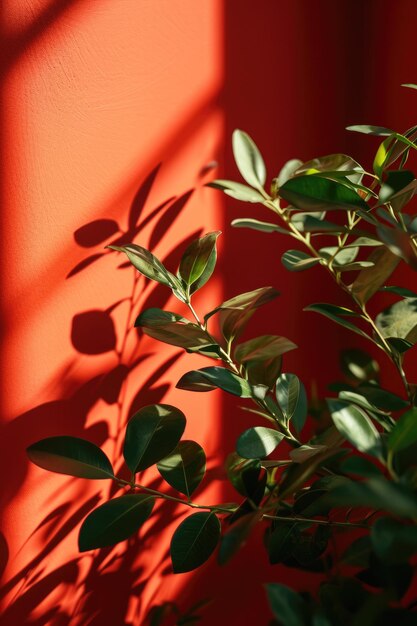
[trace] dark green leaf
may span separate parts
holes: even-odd
[[[200,369],[189,372],[183,375],[176,385],[177,388],[192,391],[210,391],[216,388],[219,388],[232,394],[246,398],[252,397],[253,393],[253,388],[247,381],[225,368],[213,366]]]
[[[280,356],[298,347],[292,342],[284,337],[272,335],[264,335],[237,345],[235,352],[235,357],[238,363],[246,363],[255,360],[265,360],[279,356]]]
[[[212,338],[203,330],[197,325],[192,323],[180,315],[152,308],[146,310],[139,315],[134,325],[142,328],[145,334],[159,341],[172,345],[184,348],[186,351],[194,352],[204,348],[210,353],[210,350],[217,354]]]
[[[184,573],[195,569],[204,563],[211,555],[215,549],[220,538],[220,523],[216,515],[212,512],[200,512],[188,516],[177,528],[172,538],[170,550],[174,573]]]
[[[178,282],[173,274],[170,273],[159,260],[148,250],[136,244],[129,244],[122,246],[109,245],[108,248],[125,253],[132,264],[139,272],[148,278],[171,287],[178,287]]]
[[[281,563],[287,559],[290,555],[294,537],[298,535],[297,530],[297,525],[290,520],[288,522],[280,521],[275,523],[275,526],[270,534],[269,534],[267,546],[269,559],[270,564],[276,564]]]
[[[381,239],[392,253],[403,260],[410,265],[413,269],[417,270],[417,256],[411,233],[403,231],[405,230],[396,226],[393,229],[380,224],[377,228],[377,233]]]
[[[400,410],[408,406],[408,402],[405,400],[389,391],[382,389],[376,385],[369,384],[367,385],[361,384],[358,388],[359,393],[364,396],[375,406],[386,411],[393,411]]]
[[[375,266],[363,269],[357,277],[351,288],[352,294],[362,303],[366,303],[384,284],[397,266],[399,262],[398,257],[394,255],[391,251],[384,247],[373,250],[368,258]]]
[[[193,441],[181,441],[171,454],[160,461],[157,465],[158,470],[167,483],[175,489],[190,498],[203,479],[206,468],[206,457],[203,449],[200,445]]]
[[[294,213],[292,217],[291,222],[296,226],[298,230],[305,232],[331,233],[336,234],[342,234],[346,229],[345,227],[317,217],[307,213]]]
[[[345,316],[360,317],[360,316],[348,308],[326,303],[317,303],[308,306],[303,309],[305,311],[313,311],[321,314],[342,326],[368,339],[370,339],[366,333],[344,318]]]
[[[155,498],[149,495],[135,494],[127,494],[109,501],[92,511],[84,521],[80,529],[79,538],[79,548],[81,552],[114,545],[127,539],[135,533],[149,517],[153,509]]]
[[[192,242],[185,252],[181,260],[179,268],[179,275],[188,287],[191,293],[193,293],[207,282],[212,274],[215,266],[217,256],[216,247],[217,237],[221,234],[219,230],[208,234]]]
[[[33,444],[27,449],[27,453],[31,461],[40,467],[53,472],[84,478],[93,479],[106,479],[114,477],[112,465],[103,451],[92,443],[84,439],[68,436],[58,436],[41,440]]]
[[[374,463],[373,463],[365,457],[355,456],[350,456],[340,464],[340,470],[345,473],[366,477],[380,476],[381,473]]]
[[[284,585],[276,583],[271,583],[266,585],[269,604],[275,617],[282,626],[305,626],[307,623],[307,607],[301,596],[295,591]]]
[[[381,186],[379,194],[379,199],[380,203],[384,204],[390,201],[394,198],[402,197],[403,205],[413,196],[414,190],[414,186],[412,186],[408,189],[406,189],[415,179],[414,174],[407,170],[398,170],[396,171],[388,171],[386,179]],[[397,210],[403,207],[401,206],[396,206]]]
[[[288,230],[282,228],[275,224],[266,222],[260,221],[256,219],[248,218],[239,218],[232,221],[231,224],[232,226],[240,228],[248,228],[253,230],[271,233],[272,232],[278,232],[282,234],[288,234]]]
[[[409,446],[417,441],[417,408],[414,407],[402,415],[389,435],[387,443],[390,450],[395,453]]]
[[[319,253],[321,257],[327,260],[333,259],[332,263],[334,267],[340,270],[343,266],[351,264],[356,258],[358,254],[359,249],[355,247],[348,247],[341,249],[335,245],[330,247],[325,247],[320,249]]]
[[[276,430],[265,427],[259,426],[257,427],[249,428],[241,434],[237,442],[236,451],[242,458],[251,459],[261,459],[270,455],[276,448],[283,439],[284,435]]]
[[[365,201],[352,189],[348,186],[340,182],[316,175],[302,175],[290,179],[281,187],[279,192],[281,197],[286,200],[297,209],[309,211],[317,211],[335,209],[351,209],[360,208],[367,210],[368,207]]]
[[[369,536],[364,536],[357,539],[350,545],[342,556],[342,560],[343,564],[356,567],[360,567],[365,568],[369,566],[369,562],[371,550],[371,544]]]
[[[413,344],[417,341],[417,298],[406,298],[395,303],[380,313],[376,318],[376,324],[383,336],[386,337],[404,339]]]
[[[338,486],[328,494],[329,502],[332,506],[345,506],[349,507],[354,506],[365,507],[378,510],[388,511],[394,514],[407,519],[412,519],[417,517],[417,500],[415,495],[401,485],[388,481],[382,477],[380,478],[375,477],[362,482],[348,481],[343,485]]]
[[[253,493],[257,488],[261,470],[259,461],[255,459],[244,459],[235,453],[231,453],[228,457],[226,464],[227,475],[229,480],[238,492],[245,497],[251,497]]]
[[[393,293],[402,297],[407,298],[417,298],[417,293],[407,288],[395,286],[386,286],[381,289],[381,291]]]
[[[320,258],[310,256],[303,251],[293,250],[288,250],[281,256],[281,261],[285,268],[291,271],[296,272],[305,270],[311,267],[320,263]]]
[[[327,401],[332,418],[335,425],[338,430],[352,445],[360,451],[378,455],[380,447],[380,437],[378,432],[371,420],[364,411],[357,406],[339,400],[329,399]]]
[[[283,373],[278,379],[276,383],[276,397],[279,405],[285,416],[289,421],[291,418],[298,433],[302,431],[307,415],[307,399],[304,386],[295,374],[287,373]]]
[[[240,130],[234,130],[232,139],[233,152],[236,164],[244,180],[251,186],[257,188],[263,188],[266,178],[266,168],[262,156],[254,142],[247,133]]]
[[[361,382],[372,380],[378,380],[379,376],[379,365],[371,356],[362,350],[357,348],[350,349],[346,349],[341,351],[341,367],[344,374],[349,377]]]
[[[375,553],[382,561],[390,563],[396,563],[407,562],[413,554],[417,552],[417,525],[407,525],[391,518],[378,518],[372,528],[371,535],[372,546]]]
[[[144,407],[137,412],[128,422],[123,452],[125,460],[132,473],[144,470],[162,459],[175,449],[185,429],[186,419],[183,413],[175,407],[167,404],[156,404]]]
[[[221,539],[218,557],[218,561],[220,565],[226,564],[246,542],[252,530],[256,525],[262,514],[256,510],[255,512],[247,514],[239,518],[224,534]]]

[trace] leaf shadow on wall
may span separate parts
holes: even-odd
[[[112,452],[111,456],[118,474],[127,477],[127,471],[121,462],[123,433],[128,417],[145,405],[161,402],[170,386],[168,382],[159,382],[180,357],[181,351],[168,349],[168,355],[154,369],[147,361],[152,354],[143,352],[143,334],[133,327],[135,316],[140,310],[150,307],[163,307],[170,296],[169,291],[152,284],[123,261],[117,271],[133,273],[132,290],[126,297],[111,304],[105,309],[82,310],[74,315],[71,326],[71,341],[77,356],[69,368],[60,375],[54,393],[55,399],[32,408],[3,426],[1,437],[0,471],[9,477],[2,495],[2,510],[13,505],[27,476],[29,465],[25,452],[26,447],[42,438],[64,434],[88,439],[99,446],[107,444]],[[29,624],[38,626],[50,624],[57,626],[85,624],[100,626],[104,622],[128,626],[125,616],[130,599],[135,596],[140,607],[140,595],[150,575],[138,564],[138,556],[154,533],[161,533],[166,526],[166,518],[173,519],[178,515],[172,504],[159,503],[143,534],[113,548],[108,548],[72,558],[52,571],[46,567],[51,556],[79,526],[82,520],[99,502],[121,491],[114,483],[103,485],[79,479],[62,478],[63,482],[49,493],[46,502],[49,508],[43,520],[22,545],[20,552],[33,545],[26,563],[0,590],[0,598],[8,597],[2,619],[3,625]],[[99,219],[80,227],[73,235],[79,247],[88,249],[108,243],[119,245],[133,241],[146,226],[150,226],[149,248],[156,246],[179,216],[193,193],[192,189],[178,197],[170,198],[151,210],[146,205],[159,170],[160,164],[150,172],[139,188],[128,211],[126,229],[114,220]],[[107,365],[89,378],[72,373],[78,361],[102,354]],[[87,427],[89,415],[100,401],[117,415],[116,429],[104,418]],[[162,261],[171,269],[178,265],[183,248],[202,233],[199,229],[183,240]],[[89,255],[69,272],[67,279],[82,272],[105,255],[114,253],[107,250]],[[67,602],[58,607],[51,596],[58,589],[71,595],[71,611]],[[115,312],[123,304],[127,314],[123,333],[113,319]],[[6,538],[0,537],[0,564],[3,570],[9,557]],[[163,574],[168,564],[168,546],[153,569]],[[137,368],[146,362],[147,370],[138,383]],[[160,486],[161,478],[147,480],[149,487],[156,489]],[[34,617],[35,608],[44,602],[43,617]],[[126,394],[127,385],[134,387],[133,394]],[[45,481],[51,476],[45,472]]]

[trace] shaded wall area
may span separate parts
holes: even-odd
[[[153,250],[173,270],[187,241],[202,232],[222,228],[219,269],[213,283],[196,302],[200,312],[237,293],[270,284],[281,290],[281,298],[253,321],[247,336],[268,332],[287,336],[301,347],[286,358],[285,369],[297,373],[310,388],[313,380],[322,392],[337,372],[339,349],[358,343],[349,336],[301,309],[314,300],[333,300],[339,295],[319,270],[291,276],[280,265],[280,256],[289,246],[280,237],[229,228],[231,218],[249,216],[269,219],[264,209],[227,200],[201,185],[213,176],[239,179],[231,158],[230,137],[235,127],[252,134],[265,156],[271,178],[290,157],[309,158],[341,150],[369,164],[378,142],[343,131],[349,123],[373,123],[404,129],[414,124],[415,95],[398,87],[403,82],[415,82],[413,31],[417,8],[413,0],[352,2],[263,0],[255,5],[248,0],[125,0],[5,1],[4,6],[3,141],[2,290],[2,426],[0,463],[3,480],[2,507],[3,620],[5,624],[122,626],[144,624],[151,607],[166,601],[178,601],[183,610],[205,597],[213,600],[204,610],[202,624],[223,623],[266,624],[269,617],[262,584],[274,580],[295,581],[293,571],[267,565],[260,534],[222,571],[212,561],[195,574],[172,576],[166,556],[170,538],[182,512],[164,504],[136,539],[110,550],[79,556],[76,543],[79,523],[91,508],[115,492],[108,487],[54,476],[26,463],[25,447],[39,438],[66,433],[87,438],[99,445],[120,465],[121,427],[136,408],[159,400],[179,406],[189,418],[186,434],[206,447],[213,484],[196,495],[200,500],[233,499],[233,494],[224,489],[222,464],[242,429],[253,421],[237,408],[237,401],[215,392],[202,396],[174,390],[180,375],[201,362],[138,335],[131,327],[136,314],[148,306],[177,306],[163,289],[155,289],[128,269],[120,258],[104,250],[105,244],[135,240]],[[319,580],[314,575],[296,583],[313,589]],[[382,374],[392,389],[397,384],[386,367]],[[158,475],[148,472],[148,485],[158,486]]]

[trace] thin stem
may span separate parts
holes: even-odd
[[[299,517],[293,517],[277,516],[265,514],[262,517],[266,519],[287,522],[310,523],[319,525],[334,526],[345,527],[368,528],[369,526],[364,522],[353,523],[349,522],[338,522],[330,520],[321,520]]]
[[[212,505],[202,505],[195,503],[190,500],[184,500],[144,486],[140,484],[127,481],[118,477],[115,477],[116,482],[121,485],[127,486],[138,489],[156,497],[167,500],[182,504],[191,508],[209,510],[221,512],[231,514],[235,509],[231,509],[220,506]]]

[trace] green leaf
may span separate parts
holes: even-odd
[[[167,483],[175,489],[189,498],[200,484],[204,477],[206,466],[206,457],[203,449],[197,442],[184,440],[180,442],[170,455],[161,460],[157,465],[158,470]]]
[[[281,563],[287,559],[291,554],[291,550],[294,539],[294,535],[297,536],[297,527],[295,523],[290,521],[286,522],[280,521],[275,523],[275,526],[268,538],[267,545],[269,560],[270,564],[276,564]]]
[[[345,232],[346,228],[338,224],[319,218],[308,213],[294,213],[292,217],[291,222],[296,226],[298,230],[305,232],[311,232],[340,234]]]
[[[363,305],[377,292],[390,276],[399,263],[399,258],[384,246],[373,251],[368,258],[374,265],[361,271],[351,287],[352,293]]]
[[[371,545],[369,536],[364,536],[357,539],[347,548],[342,557],[342,563],[349,566],[360,567],[364,568],[369,566],[369,562],[371,551]]]
[[[247,381],[225,368],[213,366],[189,372],[183,375],[176,385],[177,388],[192,391],[211,391],[217,387],[234,395],[246,398],[252,397],[253,393],[253,389]]]
[[[82,478],[95,479],[106,479],[114,477],[113,469],[109,460],[105,454],[99,447],[88,441],[80,438],[68,436],[58,436],[44,439],[37,442],[27,448],[27,453],[30,460],[35,464],[44,469],[54,472]]]
[[[229,455],[226,462],[227,477],[239,494],[245,497],[251,497],[252,493],[256,490],[261,471],[259,460],[253,459],[244,459],[234,452]]]
[[[353,209],[357,208],[368,209],[366,202],[352,189],[348,186],[340,182],[336,181],[317,175],[302,175],[288,180],[280,189],[280,196],[296,208],[301,210],[312,211],[316,211],[336,209]]]
[[[392,135],[394,131],[391,130],[384,127],[379,126],[367,125],[353,125],[346,127],[346,130],[366,134],[377,136],[388,136]]]
[[[93,510],[84,521],[80,529],[79,538],[79,550],[83,552],[114,545],[131,537],[143,524],[149,517],[154,506],[155,498],[149,495],[135,494],[127,494],[109,501]]]
[[[226,564],[246,542],[252,530],[256,525],[261,517],[261,513],[257,511],[247,514],[238,519],[224,534],[221,539],[218,557],[218,561],[220,565]]]
[[[411,171],[405,170],[399,170],[395,171],[388,171],[386,179],[381,186],[379,194],[379,199],[380,203],[384,204],[390,201],[393,197],[398,196],[401,191],[404,195],[404,190],[411,182],[415,181],[414,175]],[[411,196],[412,198],[413,192],[412,191]]]
[[[243,432],[238,439],[236,447],[236,451],[242,458],[251,459],[263,459],[270,455],[276,448],[283,439],[284,435],[278,431],[267,427],[258,426],[256,427],[250,428]]]
[[[343,373],[348,377],[360,382],[363,382],[371,380],[378,380],[379,376],[379,365],[371,356],[361,349],[355,348],[342,350],[341,353],[340,362]]]
[[[412,519],[417,517],[417,500],[414,494],[399,484],[388,481],[381,477],[380,479],[375,477],[362,482],[348,481],[344,485],[339,485],[328,494],[329,502],[332,506],[354,506],[365,507],[378,510],[388,511],[394,514],[407,519]]]
[[[293,250],[288,250],[281,256],[281,261],[285,268],[289,270],[294,272],[303,271],[311,267],[320,263],[320,258],[310,256],[303,251]]]
[[[244,364],[251,361],[258,360],[265,360],[279,356],[280,356],[298,347],[295,344],[286,338],[284,337],[272,335],[263,335],[247,341],[238,345],[235,351],[235,358],[238,363]]]
[[[203,286],[208,281],[212,274],[216,263],[217,254],[216,249],[216,241],[221,232],[217,231],[208,234],[192,242],[182,257],[179,268],[179,275],[185,283],[190,289],[190,293],[193,293]]]
[[[345,473],[365,477],[371,477],[380,476],[381,473],[374,463],[373,463],[365,457],[355,456],[351,456],[346,459],[340,464],[340,470]]]
[[[379,408],[388,411],[393,411],[400,410],[408,406],[408,402],[395,394],[372,384],[367,385],[361,384],[358,388],[359,393],[364,396],[373,404]]]
[[[417,441],[417,408],[414,407],[402,415],[391,432],[388,438],[387,443],[390,450],[395,453],[411,445]]]
[[[356,406],[340,400],[328,399],[327,401],[333,422],[338,430],[354,447],[360,451],[372,454],[379,453],[380,447],[380,437],[378,432],[371,420],[363,410]]]
[[[277,189],[283,185],[286,181],[293,177],[299,168],[302,166],[303,162],[298,159],[292,159],[287,161],[281,169],[276,179],[274,179]]]
[[[303,309],[305,311],[313,311],[321,314],[342,326],[356,333],[365,338],[370,339],[366,333],[347,320],[345,320],[343,316],[362,317],[353,311],[344,307],[326,303],[317,303],[308,306]]]
[[[376,318],[376,324],[381,333],[384,337],[404,339],[413,344],[417,342],[417,298],[406,298],[395,303],[380,313]]]
[[[216,515],[212,512],[200,512],[188,516],[177,528],[172,538],[170,550],[174,573],[184,573],[195,569],[207,561],[215,549],[220,539],[220,523]]]
[[[276,383],[276,396],[278,403],[284,414],[287,420],[292,420],[298,433],[301,431],[304,425],[307,415],[307,400],[304,386],[295,374],[287,373],[283,373],[278,379]]]
[[[305,626],[307,623],[307,607],[303,599],[298,593],[286,586],[278,583],[271,583],[266,585],[267,594],[270,607],[275,617],[282,626]]]
[[[286,230],[275,224],[266,222],[260,221],[256,219],[248,218],[239,218],[232,221],[231,225],[238,228],[248,228],[253,230],[271,233],[272,232],[278,232],[282,234],[288,234],[288,230]]]
[[[173,288],[178,288],[178,282],[175,276],[169,272],[159,260],[148,250],[136,244],[126,244],[128,245],[118,246],[111,245],[107,247],[113,250],[124,252],[134,267],[143,275],[150,279]]]
[[[406,84],[401,84],[402,87],[404,87],[412,89],[417,89],[417,85],[416,84],[408,83]]]
[[[344,176],[349,181],[359,183],[363,177],[364,171],[358,162],[347,155],[338,153],[315,158],[305,163],[297,169],[297,174],[308,173],[306,174],[317,173],[322,173],[325,177]]]
[[[373,549],[375,553],[382,561],[390,563],[397,563],[408,562],[411,556],[417,552],[417,525],[410,526],[391,518],[384,517],[376,520],[371,532],[371,540]]]
[[[395,286],[386,286],[381,289],[381,291],[393,293],[402,297],[407,298],[417,298],[417,293],[407,288]]]
[[[227,195],[241,201],[255,203],[263,203],[265,199],[259,191],[241,183],[219,179],[206,184],[206,186],[222,190]]]
[[[126,463],[132,473],[144,470],[161,460],[175,449],[185,429],[186,419],[183,413],[175,407],[167,404],[154,404],[142,408],[130,419],[127,426],[123,452]]]
[[[214,348],[213,341],[211,337],[197,325],[192,323],[182,316],[154,308],[146,310],[139,315],[135,322],[135,326],[142,328],[145,334],[159,341],[176,346],[181,347],[190,352],[194,352],[204,348]]]
[[[332,262],[335,268],[340,269],[344,266],[352,263],[356,258],[358,254],[359,250],[357,247],[347,247],[339,250],[339,247],[335,246],[328,247],[324,247],[319,250],[319,253],[321,257],[327,260],[333,259]]]
[[[263,188],[266,180],[266,169],[263,159],[259,150],[254,142],[247,133],[240,130],[234,130],[232,139],[233,152],[236,164],[240,173],[246,182],[251,186],[257,188]]]

